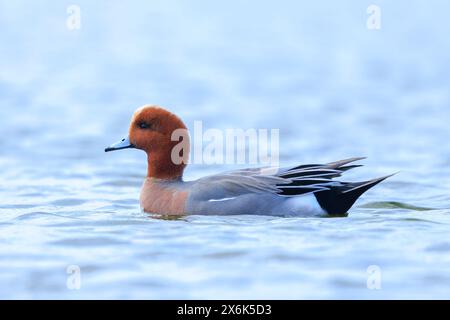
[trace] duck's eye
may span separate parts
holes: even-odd
[[[138,124],[139,128],[144,129],[150,129],[151,127],[151,125],[145,122],[141,122]]]

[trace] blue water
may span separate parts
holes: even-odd
[[[67,29],[67,1],[0,1],[0,186],[0,298],[74,299],[79,298],[333,298],[450,298],[450,125],[450,77],[448,1],[376,1],[381,10],[381,30],[369,30],[366,26],[368,2],[354,1],[256,1],[124,1],[75,1],[81,10],[81,30]],[[145,155],[135,150],[104,154],[102,149],[125,134],[132,111],[145,103],[161,104],[181,116],[191,129],[195,120],[201,120],[206,128],[280,128],[280,160],[282,165],[313,162],[327,162],[354,156],[367,156],[364,167],[346,174],[347,180],[363,180],[399,171],[397,175],[365,194],[344,218],[281,218],[254,216],[212,217],[194,216],[173,220],[155,219],[139,211],[139,190],[146,171]],[[185,178],[191,179],[230,168],[203,165],[190,165]],[[80,267],[79,288],[68,287],[70,265]],[[369,285],[375,275],[377,286]]]

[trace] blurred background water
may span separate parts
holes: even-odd
[[[0,1],[0,258],[0,298],[151,298],[366,298],[450,298],[450,181],[450,110],[449,1],[443,1],[266,1],[62,1]],[[193,216],[177,220],[154,219],[139,211],[139,190],[146,171],[145,155],[135,150],[105,155],[102,149],[123,136],[134,108],[149,103],[161,104],[182,117],[190,128],[197,119],[208,128],[280,128],[280,160],[283,165],[312,162],[327,162],[354,156],[368,156],[365,167],[348,173],[348,180],[363,180],[401,170],[399,174],[370,191],[359,200],[347,218],[279,218],[254,216],[210,217]],[[375,4],[381,8],[381,30],[371,30],[366,27],[368,5]],[[81,30],[70,30],[66,25],[68,5],[75,4],[81,9]],[[220,166],[191,165],[185,177],[191,179],[225,169]],[[81,287],[77,291],[67,286],[67,268],[73,264],[81,268]],[[374,276],[378,277],[381,289],[369,289]],[[379,272],[371,275],[369,266],[374,266]]]

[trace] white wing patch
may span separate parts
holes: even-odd
[[[226,197],[228,198],[216,199],[209,199],[208,202],[219,202],[231,200],[235,199],[237,197]]]

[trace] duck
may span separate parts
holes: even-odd
[[[188,129],[184,123],[178,116],[164,108],[156,105],[145,105],[135,111],[132,117],[127,136],[106,148],[105,152],[129,149],[139,149],[147,154],[147,173],[140,192],[140,207],[143,212],[151,214],[169,216],[204,215],[258,215],[288,217],[345,216],[360,196],[368,190],[392,175],[360,182],[346,182],[338,179],[344,172],[362,166],[354,163],[365,158],[355,157],[323,164],[318,163],[276,168],[267,167],[240,169],[207,176],[191,181],[184,181],[183,174],[188,162],[190,145]]]

